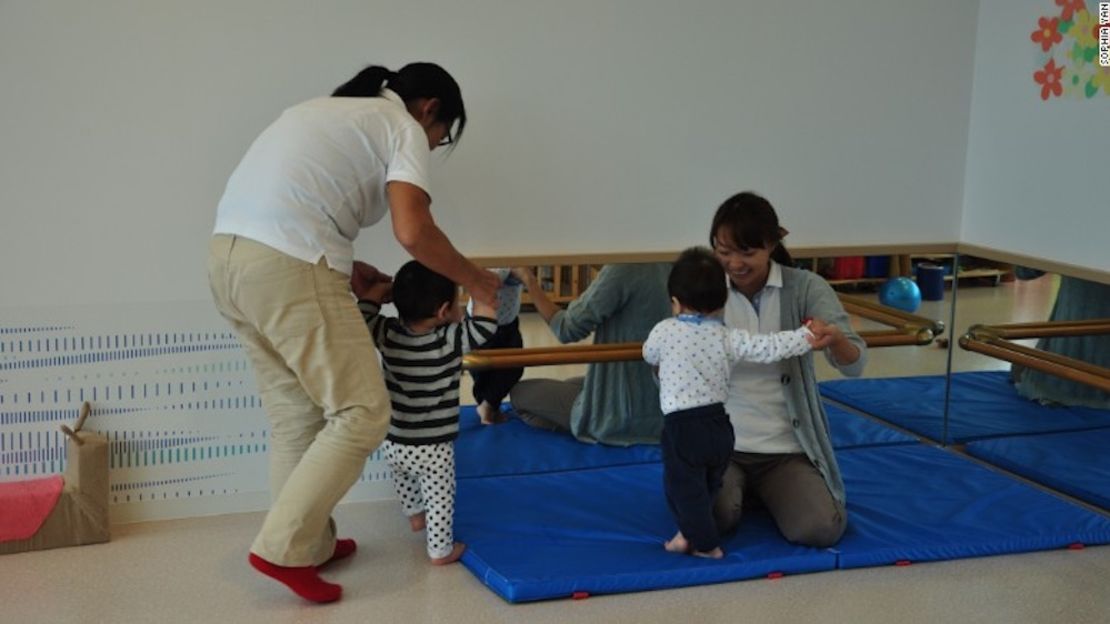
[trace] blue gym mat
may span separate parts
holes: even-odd
[[[510,603],[587,594],[615,593],[696,585],[760,577],[777,572],[791,574],[835,569],[836,557],[833,553],[791,545],[780,539],[768,516],[753,514],[743,531],[724,544],[729,556],[719,562],[665,552],[663,544],[676,530],[662,494],[662,464],[645,464],[568,472],[459,480],[455,513],[454,537],[468,546],[461,561],[477,578]]]
[[[619,447],[578,442],[568,433],[546,431],[529,426],[514,416],[507,422],[496,425],[481,425],[474,406],[462,406],[460,410],[460,433],[455,443],[456,465],[456,479],[462,479],[523,474],[534,474],[603,467],[660,462],[662,457],[657,445],[638,445],[627,447]]]
[[[1110,427],[1110,411],[1079,407],[1047,407],[1020,397],[1009,381],[1007,372],[973,372],[953,374],[947,441],[959,443],[995,437]],[[826,398],[840,402],[934,440],[943,441],[943,424],[944,376],[920,376],[916,377],[834,380],[819,383],[821,392]]]
[[[840,450],[854,448],[903,444],[917,444],[917,439],[912,436],[886,426],[869,418],[848,411],[842,408],[826,402],[824,405],[828,418],[830,433],[834,448]]]
[[[1089,545],[1110,543],[1110,519],[1020,482],[943,449],[922,445],[881,447],[843,451],[837,454],[848,492],[849,528],[835,550],[839,553],[838,568],[851,568],[890,564],[902,561],[919,562],[1062,548],[1078,542]]]
[[[676,530],[662,494],[660,464],[643,464],[543,474],[505,476],[460,480],[455,515],[455,537],[469,545],[462,562],[485,584],[509,602],[678,587],[764,577],[773,573],[792,574],[910,561],[926,561],[1055,548],[1078,542],[1093,544],[1110,543],[1110,520],[939,449],[914,444],[853,449],[839,453],[849,496],[849,530],[834,550],[797,547],[782,539],[765,512],[750,512],[738,532],[725,540],[726,559],[714,561],[667,553],[661,546]]]
[[[974,442],[966,446],[968,453],[1037,482],[1103,508],[1110,509],[1110,428],[1086,431],[1012,437]]]
[[[660,462],[661,458],[658,445],[637,445],[625,448],[576,442],[569,434],[546,431],[530,427],[514,416],[506,423],[493,426],[481,426],[474,406],[463,406],[460,410],[460,434],[455,444],[457,478],[462,479],[519,474],[534,474],[572,470]],[[881,445],[915,443],[914,438],[869,419],[834,406],[826,405],[834,447],[839,449]]]

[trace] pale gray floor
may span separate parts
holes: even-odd
[[[663,591],[521,605],[507,605],[458,564],[439,569],[427,564],[422,536],[411,534],[394,501],[342,505],[335,514],[344,534],[359,540],[360,552],[325,576],[345,586],[345,599],[331,606],[309,606],[246,566],[246,553],[262,516],[258,513],[117,526],[110,544],[0,557],[0,623],[49,622],[462,622],[635,622],[639,623],[752,622],[903,622],[1110,623],[1110,548],[1105,547],[823,573]],[[976,322],[1044,319],[1052,298],[1051,282],[961,290],[960,317]],[[942,373],[946,356],[941,349],[899,348],[874,351],[871,372],[878,376]],[[524,331],[527,344],[539,345],[551,340],[534,316],[527,317]],[[1004,368],[999,362],[957,354],[957,370]],[[529,376],[567,376],[580,373],[582,367],[568,366],[529,370]],[[959,320],[956,326],[962,331],[971,321]]]
[[[484,587],[459,564],[437,569],[426,562],[422,537],[411,533],[393,502],[349,504],[338,508],[337,521],[362,547],[355,557],[325,576],[345,586],[345,599],[331,606],[311,606],[301,602],[282,587],[253,572],[245,563],[246,550],[261,522],[261,513],[120,526],[110,544],[4,556],[0,561],[0,621],[10,624],[29,622],[262,622],[273,624],[299,622],[529,622],[632,622],[641,623],[756,622],[885,623],[984,622],[1073,624],[1110,621],[1110,548],[1047,552],[915,565],[831,572],[690,588],[510,606]]]

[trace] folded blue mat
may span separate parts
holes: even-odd
[[[469,545],[462,562],[486,585],[510,602],[594,594],[648,590],[756,578],[773,573],[793,574],[907,561],[925,561],[1054,548],[1077,542],[1093,544],[1110,543],[1110,520],[986,469],[946,451],[919,445],[857,448],[839,453],[849,495],[849,530],[835,549],[807,549],[784,542],[766,513],[748,513],[740,529],[723,543],[728,556],[718,562],[665,552],[661,546],[676,530],[662,493],[660,464],[644,464],[555,473],[466,479],[460,480],[455,515],[455,537]]]
[[[976,442],[966,445],[968,453],[1042,484],[1103,508],[1110,509],[1110,429],[1095,430],[1003,438]]]
[[[518,474],[532,474],[602,467],[661,462],[659,447],[654,445],[637,445],[629,447],[617,447],[577,442],[570,434],[552,432],[533,428],[512,416],[508,422],[493,426],[480,425],[475,406],[462,406],[460,410],[460,434],[455,444],[457,479]],[[893,444],[916,443],[914,438],[869,419],[834,406],[826,405],[834,448],[843,448]]]
[[[1010,383],[1008,372],[973,372],[952,374],[951,402],[948,425],[948,441],[957,443],[995,437],[1110,427],[1110,411],[1081,407],[1047,407],[1020,397]],[[934,440],[943,441],[943,406],[945,389],[944,376],[917,376],[918,377],[832,380],[820,383],[821,392],[826,398],[840,402]]]
[[[1110,520],[1071,503],[972,462],[949,451],[926,445],[879,447],[838,452],[838,460],[847,486],[849,517],[849,528],[835,550],[839,553],[838,568],[850,568],[890,564],[900,561],[930,561],[1061,548],[1077,542],[1089,545],[1110,543]]]

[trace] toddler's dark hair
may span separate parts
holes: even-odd
[[[433,271],[417,261],[413,260],[406,263],[397,271],[393,281],[393,302],[401,319],[405,321],[418,321],[433,317],[444,303],[454,303],[457,296],[456,284],[444,276]]]
[[[728,297],[725,272],[720,263],[707,247],[692,247],[683,251],[675,262],[668,278],[668,291],[670,296],[676,298],[681,305],[704,314],[712,313],[724,307]]]

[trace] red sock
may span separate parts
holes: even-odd
[[[354,539],[345,538],[343,539],[337,539],[332,556],[325,562],[317,566],[317,570],[322,569],[332,563],[348,557],[354,554],[357,549],[357,545]]]
[[[335,584],[329,583],[320,578],[314,566],[294,567],[280,566],[269,562],[251,552],[249,556],[249,563],[258,571],[286,585],[295,593],[305,599],[313,602],[322,603],[334,602],[340,599],[342,592],[342,586]]]

